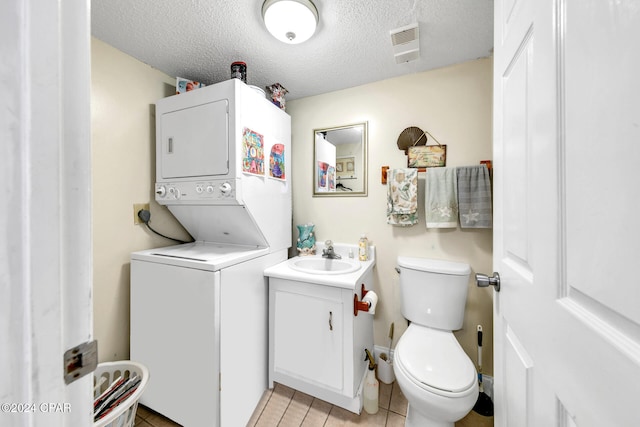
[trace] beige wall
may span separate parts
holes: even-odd
[[[129,289],[130,253],[137,250],[168,245],[172,242],[152,234],[142,225],[133,225],[133,204],[154,201],[152,184],[155,180],[155,159],[154,102],[175,92],[175,80],[96,39],[92,39],[92,157],[94,308],[94,334],[99,344],[99,361],[129,359]],[[187,234],[167,210],[154,202],[150,203],[151,225],[165,234],[179,238],[189,238]]]
[[[375,345],[388,346],[389,323],[395,322],[395,344],[407,325],[400,311],[396,260],[399,255],[437,258],[468,262],[472,268],[472,274],[492,271],[492,230],[426,230],[424,220],[424,172],[419,175],[419,225],[407,228],[393,227],[386,224],[386,186],[381,184],[381,166],[406,167],[406,155],[396,147],[398,135],[405,127],[416,126],[429,132],[447,147],[447,166],[473,165],[492,157],[492,59],[482,59],[445,68],[382,81],[354,88],[287,102],[287,111],[292,117],[294,224],[314,222],[318,241],[330,239],[336,242],[356,243],[362,233],[366,233],[372,244],[377,247],[377,289],[380,299],[374,322]],[[312,198],[312,129],[360,122],[369,121],[369,168],[368,197],[346,197]],[[485,331],[483,345],[483,371],[492,373],[492,290],[478,288],[470,279],[464,326],[456,335],[468,355],[476,361],[476,324],[482,324]]]

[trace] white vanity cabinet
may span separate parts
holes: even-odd
[[[367,367],[365,360],[365,347],[373,353],[373,315],[363,311],[354,314],[354,294],[360,301],[362,285],[368,290],[373,289],[372,265],[367,265],[358,273],[351,274],[352,283],[343,280],[341,284],[313,283],[308,280],[323,281],[327,276],[306,274],[290,277],[279,273],[278,266],[267,269],[264,274],[269,277],[269,383],[272,388],[274,382],[285,385],[356,413],[360,413],[362,408],[362,386]]]
[[[297,379],[314,383],[329,389],[342,391],[345,387],[343,374],[345,325],[344,320],[348,313],[344,313],[344,290],[273,278],[270,294],[270,305],[273,309],[272,324],[273,359],[274,381],[279,382],[283,376],[289,376]]]

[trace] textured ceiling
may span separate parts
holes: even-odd
[[[178,76],[211,84],[230,78],[230,64],[235,61],[247,62],[247,83],[261,87],[278,82],[288,89],[287,99],[301,98],[403,75],[424,71],[491,55],[493,46],[493,0],[313,0],[321,17],[315,34],[309,41],[296,45],[289,45],[278,41],[267,32],[261,17],[261,0],[92,0],[92,34],[97,38],[171,76]],[[421,55],[419,60],[401,64],[395,64],[389,31],[415,22],[419,23]]]

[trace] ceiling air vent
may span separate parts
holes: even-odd
[[[394,51],[394,57],[397,64],[412,61],[420,58],[419,35],[419,31],[418,22],[410,25],[395,29],[390,31],[391,40]]]

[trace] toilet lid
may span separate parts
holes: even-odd
[[[414,381],[433,388],[449,392],[461,392],[472,387],[476,379],[477,373],[473,364],[456,339],[452,332],[435,330],[415,325],[411,325],[403,335],[396,349],[396,362],[401,363],[407,373],[411,375]]]
[[[444,260],[409,257],[398,256],[398,266],[409,269],[434,273],[449,275],[466,275],[470,274],[470,266],[465,263]]]

